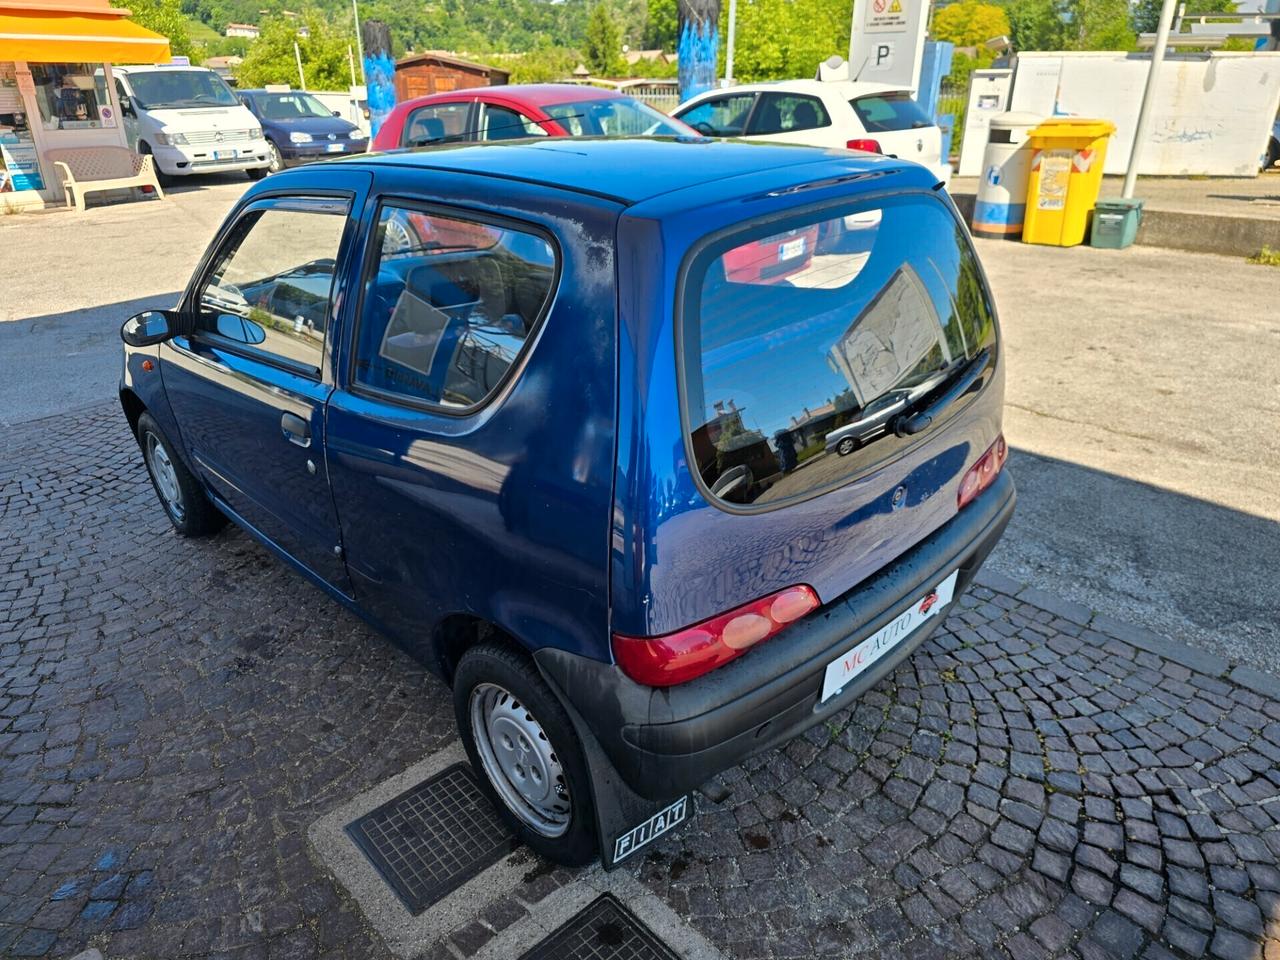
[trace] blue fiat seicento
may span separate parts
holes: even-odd
[[[946,615],[1002,533],[1015,504],[1001,428],[1004,365],[992,298],[966,231],[945,193],[924,168],[892,158],[800,147],[691,140],[617,139],[518,142],[358,158],[283,172],[252,188],[229,215],[176,308],[129,319],[121,400],[164,509],[181,535],[210,535],[229,517],[320,587],[418,655],[451,685],[464,747],[492,799],[530,847],[561,863],[619,862],[690,815],[687,793],[720,771],[841,711],[910,653]]]

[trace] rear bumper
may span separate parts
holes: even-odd
[[[622,778],[638,795],[655,802],[677,797],[753,754],[791,738],[844,709],[907,658],[945,617],[950,607],[926,623],[827,702],[819,702],[827,664],[901,614],[905,607],[958,569],[955,599],[965,590],[1009,523],[1017,496],[1007,472],[955,518],[879,573],[749,654],[687,684],[664,689],[647,688],[628,679],[617,666],[546,647],[535,654],[540,669],[556,691],[584,717]]]

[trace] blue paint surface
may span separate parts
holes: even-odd
[[[389,53],[365,55],[363,63],[367,92],[367,99],[370,115],[371,134],[375,136],[388,115],[397,103],[394,82],[395,64]]]
[[[104,920],[111,915],[117,905],[114,901],[90,901],[81,912],[80,918],[86,921],[94,922]]]
[[[686,100],[715,86],[719,41],[717,24],[713,22],[701,24],[686,22],[683,27],[678,46],[679,80],[681,101]]]

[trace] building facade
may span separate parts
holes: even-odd
[[[0,210],[41,206],[63,199],[61,183],[48,152],[68,148],[128,146],[110,68],[111,63],[156,63],[170,60],[168,40],[127,20],[130,11],[111,7],[107,0],[0,0]]]

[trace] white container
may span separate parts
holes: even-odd
[[[989,135],[975,201],[972,230],[975,236],[1002,239],[1015,239],[1021,236],[1025,215],[1027,188],[1032,155],[1028,140],[1029,132],[1045,119],[1039,114],[1012,112],[992,117],[989,124]]]

